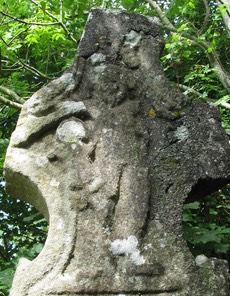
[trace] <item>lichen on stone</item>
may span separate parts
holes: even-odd
[[[118,256],[122,255],[129,256],[131,262],[135,264],[136,265],[141,265],[145,263],[145,261],[144,257],[140,254],[140,250],[138,248],[138,239],[133,234],[126,239],[117,239],[112,242],[111,243],[111,251],[113,255]]]

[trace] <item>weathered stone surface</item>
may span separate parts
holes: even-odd
[[[228,291],[226,282],[227,266],[225,261],[200,257],[195,260],[189,251],[182,237],[181,215],[184,201],[198,199],[227,183],[229,179],[229,149],[227,139],[220,125],[219,113],[215,107],[200,101],[191,102],[169,83],[162,72],[159,56],[162,49],[160,26],[157,19],[123,13],[113,13],[109,11],[92,10],[73,65],[67,72],[33,95],[24,105],[15,131],[12,136],[5,163],[5,174],[8,192],[15,197],[23,199],[38,208],[49,219],[50,227],[45,247],[37,258],[31,262],[25,259],[21,260],[14,279],[11,296],[72,295],[117,295],[202,296],[227,296]]]

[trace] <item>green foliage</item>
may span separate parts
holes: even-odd
[[[209,8],[205,7],[204,2],[195,0],[191,1],[174,0],[170,2],[169,8],[166,13],[167,16],[177,30],[178,33],[175,32],[170,35],[166,29],[166,40],[165,53],[162,59],[164,67],[169,78],[178,84],[185,85],[200,93],[200,97],[210,99],[215,101],[220,99],[228,93],[220,81],[210,62],[213,57],[207,56],[215,50],[218,51],[219,59],[222,63],[222,67],[227,71],[230,71],[229,63],[230,55],[229,57],[230,47],[228,31],[223,22],[221,12],[224,8],[217,5],[215,1],[209,1]],[[193,92],[185,93],[190,96],[194,96]]]
[[[1,150],[0,157],[0,172],[2,176],[2,170],[5,157],[6,150],[9,143],[9,138],[16,124],[17,119],[18,115],[18,112],[13,109],[8,107],[9,106],[2,106],[4,107],[0,107],[0,152]],[[0,180],[1,182],[1,178]]]
[[[201,202],[196,201],[192,203],[184,204],[183,221],[184,237],[194,255],[204,254],[209,257],[213,256],[221,258],[229,259],[230,243],[230,195],[230,187],[229,185],[224,188],[208,196]]]
[[[220,108],[221,115],[222,121],[222,125],[226,132],[230,139],[230,116],[229,112],[230,113],[228,109],[222,108]]]
[[[210,68],[209,64],[205,65],[195,65],[190,71],[184,78],[184,83],[188,84],[189,86],[197,91],[202,95],[199,97],[204,99],[207,98],[217,97],[217,93],[220,98],[217,102],[220,102],[217,104],[219,104],[224,101],[223,97],[226,93],[226,92],[221,86],[219,82],[215,73],[212,68]]]
[[[23,257],[30,259],[35,258],[39,253],[43,247],[47,235],[48,227],[46,221],[42,215],[29,205],[17,200],[15,200],[6,195],[3,189],[4,185],[4,181],[0,181],[0,219],[1,223],[0,228],[0,290],[6,294],[7,294],[10,288],[14,272],[17,264],[20,258]]]

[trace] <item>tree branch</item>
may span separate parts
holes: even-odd
[[[34,0],[29,0],[44,12],[51,18],[55,20],[59,23],[60,22],[56,16],[55,16],[51,13],[45,9],[43,9],[41,5]]]
[[[2,36],[0,34],[0,38],[7,47],[8,47],[8,45]]]
[[[51,80],[52,78],[44,74],[35,68],[25,63],[18,57],[19,61],[20,64],[27,70],[33,74],[37,75],[38,76],[42,77],[46,79]]]
[[[187,91],[193,94],[198,97],[202,97],[202,93],[201,93],[197,91],[192,88],[185,85],[179,84],[178,87],[183,91]],[[222,102],[224,103],[220,103],[219,105],[225,108],[230,109],[230,104],[226,102]],[[206,98],[205,101],[210,102],[215,104],[215,102],[209,98]]]
[[[226,11],[225,13],[221,12],[224,23],[227,29],[227,31],[230,38],[230,4],[229,0],[216,0],[216,2],[219,8],[220,5],[225,5],[226,7]]]
[[[68,37],[76,44],[78,44],[78,42],[77,41],[69,31],[63,22],[60,20],[54,15],[47,10],[42,8],[43,7],[34,0],[29,0],[38,7],[51,18],[55,20],[63,29]]]
[[[177,32],[177,30],[166,16],[163,11],[162,11],[160,7],[155,1],[151,0],[145,0],[153,7],[157,14],[164,26],[172,32]]]
[[[0,97],[0,102],[4,103],[4,104],[9,106],[20,110],[22,108],[22,104],[17,103],[5,98],[1,96]]]
[[[35,68],[25,63],[20,59],[19,55],[15,52],[14,53],[18,60],[19,61],[13,63],[16,64],[14,63],[19,63],[23,66],[22,67],[29,71],[33,74],[40,76],[46,79],[51,80],[52,78],[44,74]],[[7,47],[8,47],[8,45],[2,37],[0,34],[1,41],[2,40]]]
[[[60,22],[62,22],[63,16],[63,2],[64,1],[60,0]]]
[[[205,16],[203,24],[199,30],[198,33],[198,35],[202,35],[205,30],[207,27],[210,14],[210,8],[208,4],[207,0],[203,0],[203,1],[205,8]]]
[[[198,97],[199,97],[203,95],[201,93],[197,91],[192,88],[182,84],[178,84],[178,87],[183,91],[188,91],[192,93],[193,94]]]
[[[221,106],[226,108],[229,109],[230,109],[230,104],[226,102],[224,102],[220,104]]]
[[[1,86],[0,87],[0,91],[11,97],[12,97],[13,101],[18,102],[16,103],[23,104],[25,102],[24,99],[23,99],[20,97],[13,91],[5,87]]]
[[[10,41],[7,46],[11,46],[9,45],[21,34],[27,31],[29,29],[27,28],[21,31],[13,37]]]
[[[215,49],[210,52],[207,51],[210,47],[210,46],[209,42],[205,40],[201,40],[195,36],[188,34],[190,33],[182,32],[177,32],[177,30],[170,21],[165,15],[164,13],[156,2],[152,0],[146,0],[153,8],[159,17],[165,27],[173,33],[177,33],[180,37],[189,39],[191,41],[191,45],[194,45],[199,47],[204,51],[205,51],[207,58],[208,58],[211,65],[214,69],[220,81],[226,90],[230,93],[230,77],[227,72],[226,72],[219,59],[218,53],[217,53]]]
[[[29,25],[37,25],[44,26],[57,25],[60,23],[58,22],[52,22],[48,23],[38,22],[28,22],[23,20],[10,15],[2,11],[0,11],[0,15],[1,14],[20,23],[26,24]]]

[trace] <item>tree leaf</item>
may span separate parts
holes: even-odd
[[[200,207],[200,203],[198,201],[194,201],[196,202],[185,204],[184,205],[184,209],[199,209]]]

